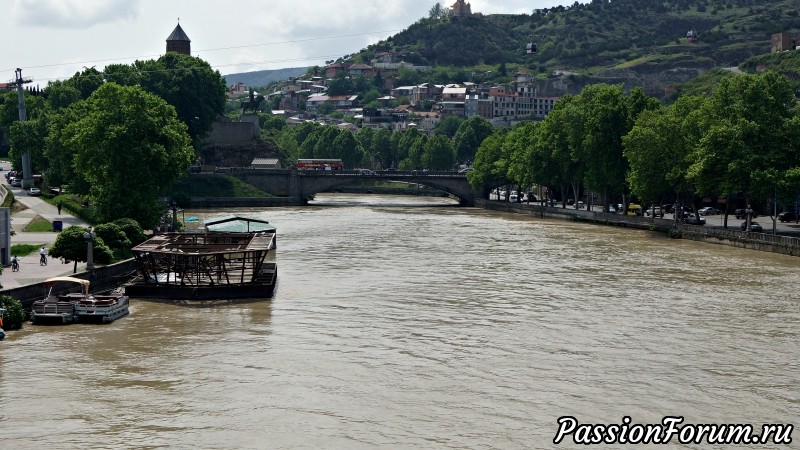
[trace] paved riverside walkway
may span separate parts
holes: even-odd
[[[12,191],[16,200],[26,208],[11,214],[11,226],[15,233],[11,237],[11,245],[25,243],[29,244],[44,245],[49,249],[56,240],[58,232],[26,232],[22,230],[38,215],[51,222],[58,220],[63,221],[63,230],[73,225],[86,227],[90,225],[64,211],[59,215],[56,206],[49,204],[40,197],[29,197],[24,189],[9,186],[4,177],[0,181],[4,186],[0,188],[0,197],[7,195],[6,188]],[[73,274],[74,261],[66,264],[57,259],[48,257],[48,266],[39,266],[39,254],[38,250],[26,256],[20,257],[20,269],[17,273],[12,271],[10,266],[4,266],[0,280],[3,289],[10,289],[25,285],[37,283],[54,276],[69,275]],[[9,166],[7,162],[0,162],[4,171],[0,173],[4,175]],[[85,263],[78,263],[78,272],[85,270]]]

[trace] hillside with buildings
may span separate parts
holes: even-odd
[[[720,78],[740,69],[753,72],[781,67],[784,75],[797,81],[797,73],[786,60],[800,41],[800,18],[791,0],[709,0],[697,1],[679,0],[657,3],[641,0],[598,2],[536,10],[530,15],[484,15],[462,0],[458,0],[447,8],[439,5],[403,32],[323,67],[310,67],[304,74],[255,89],[264,100],[255,105],[247,98],[251,86],[239,82],[231,88],[229,110],[271,111],[293,125],[312,120],[355,130],[369,128],[401,131],[414,128],[429,135],[438,124],[449,117],[464,119],[480,116],[496,126],[509,127],[523,121],[543,119],[562,96],[579,94],[585,85],[597,83],[622,84],[627,93],[638,87],[650,96],[669,102],[682,92],[709,92]]]

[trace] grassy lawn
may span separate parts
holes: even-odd
[[[37,215],[24,229],[25,232],[52,232],[53,230],[51,222],[47,220],[42,217]]]
[[[185,176],[173,186],[171,194],[174,197],[186,196],[187,197],[272,197],[274,196],[261,190],[234,177],[225,175],[211,174],[205,174],[203,175]]]
[[[39,249],[46,244],[12,244],[10,251],[11,255],[22,256],[26,256],[31,254],[39,250]]]

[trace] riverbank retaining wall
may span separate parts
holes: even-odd
[[[293,206],[302,205],[303,203],[292,197],[244,197],[240,198],[232,197],[190,197],[187,208],[229,208],[252,207],[272,207]]]
[[[133,277],[137,270],[136,260],[132,258],[108,266],[98,267],[90,272],[80,272],[68,276],[90,281],[90,289],[91,293],[101,292],[118,288]],[[18,287],[0,291],[0,295],[7,295],[20,301],[24,309],[29,311],[34,301],[47,297],[49,288],[43,282]],[[76,292],[80,289],[74,284],[61,282],[53,285],[53,293],[57,295],[69,292]]]
[[[800,256],[800,238],[795,237],[698,226],[676,223],[672,220],[635,216],[551,207],[533,204],[493,201],[478,199],[475,206],[490,210],[530,215],[545,218],[552,218],[582,221],[614,226],[620,226],[669,233],[675,237],[710,243],[727,245],[737,247],[796,256]]]

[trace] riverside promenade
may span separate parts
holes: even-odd
[[[49,248],[56,240],[58,232],[28,232],[24,231],[27,226],[35,217],[39,216],[51,222],[58,220],[62,221],[64,229],[74,225],[85,227],[90,225],[62,210],[59,215],[56,206],[50,204],[41,198],[28,196],[25,190],[8,185],[3,177],[0,195],[4,198],[12,192],[16,200],[24,209],[14,211],[12,207],[11,226],[15,233],[10,237],[11,245],[18,244],[28,244],[43,245]],[[31,284],[39,283],[50,277],[73,274],[74,262],[63,263],[58,259],[48,257],[48,264],[40,267],[39,260],[39,252],[36,251],[28,255],[20,257],[20,269],[17,273],[12,271],[10,265],[3,267],[0,283],[3,289],[11,289]],[[0,163],[3,169],[3,175],[9,168],[8,163],[4,161]],[[78,272],[85,270],[85,263],[78,263]]]

